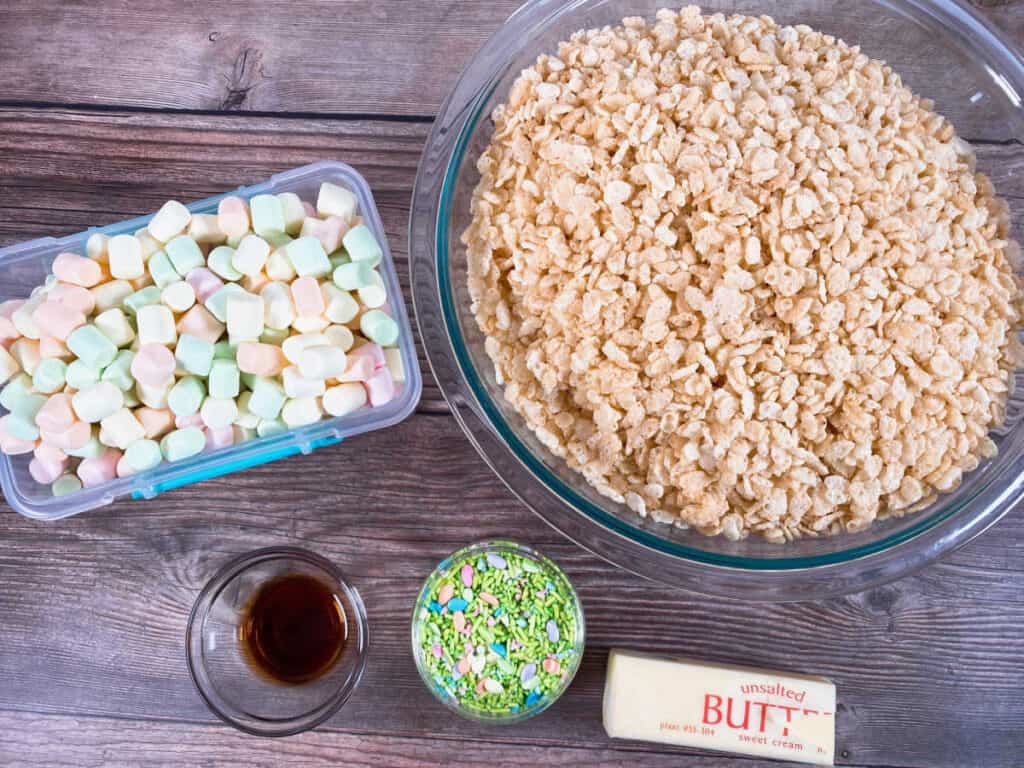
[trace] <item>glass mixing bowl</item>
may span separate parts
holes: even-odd
[[[1020,497],[1024,483],[1024,429],[1018,428],[1024,399],[1012,398],[1006,424],[993,434],[1000,454],[968,475],[961,486],[926,509],[906,517],[880,520],[860,533],[776,545],[754,537],[734,542],[648,521],[593,491],[582,478],[544,448],[503,398],[472,314],[466,283],[466,258],[458,237],[468,224],[470,195],[479,178],[474,163],[492,136],[490,116],[522,69],[577,30],[621,22],[626,15],[653,18],[657,8],[674,5],[668,0],[535,0],[513,14],[470,63],[443,105],[427,143],[414,189],[410,224],[411,278],[417,318],[433,372],[457,419],[484,459],[516,495],[546,521],[589,550],[628,570],[700,593],[750,600],[804,600],[848,593],[905,575],[984,531],[1002,517]],[[992,177],[998,194],[1007,197],[1014,220],[1024,212],[1024,155],[1006,150],[1024,137],[1020,94],[1024,93],[1024,65],[1016,52],[979,17],[950,0],[790,0],[786,2],[714,0],[703,4],[704,12],[771,14],[782,24],[806,24],[860,46],[871,57],[887,61],[916,93],[935,100],[936,110],[952,120],[960,136],[976,145],[979,169]]]

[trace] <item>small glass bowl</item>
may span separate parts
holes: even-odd
[[[551,560],[527,545],[507,540],[490,540],[476,543],[457,550],[442,561],[427,579],[418,597],[412,616],[411,634],[412,650],[418,672],[425,685],[436,698],[449,709],[464,718],[482,723],[503,725],[518,723],[542,712],[558,700],[571,684],[581,662],[585,645],[585,622],[582,606],[574,587],[560,567]],[[444,681],[432,677],[423,649],[422,632],[425,625],[423,618],[431,601],[430,597],[440,581],[453,574],[466,561],[474,562],[490,553],[504,556],[512,554],[527,558],[537,564],[552,582],[565,589],[571,599],[571,610],[576,629],[571,658],[563,669],[563,675],[558,687],[542,697],[534,704],[516,711],[500,712],[488,712],[463,705],[452,688]]]
[[[186,634],[187,659],[190,673],[199,692],[213,713],[227,723],[249,734],[263,736],[289,736],[311,729],[334,715],[354,691],[365,669],[368,647],[368,625],[364,605],[356,589],[350,586],[339,569],[323,557],[298,548],[274,547],[248,553],[226,564],[204,587],[192,610]],[[265,583],[280,576],[305,575],[318,580],[332,591],[344,615],[346,636],[345,645],[337,662],[318,679],[300,684],[288,684],[262,676],[252,665],[240,641],[240,625],[251,599]]]

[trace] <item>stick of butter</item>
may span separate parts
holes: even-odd
[[[684,660],[670,660],[628,651],[612,650],[609,657],[603,707],[603,725],[609,737],[635,739],[726,751],[831,766],[834,758],[835,711],[836,695],[834,684],[826,678],[777,673],[734,666],[705,664]]]

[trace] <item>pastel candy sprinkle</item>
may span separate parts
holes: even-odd
[[[442,655],[442,648],[440,644],[434,644],[432,648],[433,655],[437,658],[440,658]]]
[[[464,611],[468,605],[467,601],[461,598],[454,598],[449,600],[446,607],[453,612]]]
[[[468,564],[464,564],[460,570],[460,574],[462,582],[465,586],[470,587],[473,585],[474,573],[473,567]]]
[[[438,602],[444,605],[454,596],[454,587],[450,584],[446,583],[440,590],[438,598]]]
[[[552,643],[557,643],[559,639],[559,630],[555,620],[549,620],[546,625],[546,630],[548,638]]]
[[[488,553],[486,557],[487,563],[492,567],[499,569],[505,569],[507,566],[507,561],[500,555],[496,553]]]
[[[527,697],[525,701],[525,706],[530,707],[537,703],[542,697],[542,694],[536,691],[532,691]]]
[[[533,662],[528,662],[523,668],[520,674],[520,679],[524,683],[534,677],[535,677],[537,670],[537,664]]]

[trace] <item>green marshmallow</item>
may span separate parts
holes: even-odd
[[[227,304],[228,298],[231,294],[245,291],[241,286],[236,283],[229,282],[220,288],[207,298],[205,305],[206,309],[221,323],[226,323],[227,317]]]
[[[126,297],[123,303],[124,310],[130,314],[137,314],[142,307],[161,303],[161,288],[155,285],[138,290]],[[173,273],[176,281],[181,280],[177,273]]]
[[[82,485],[81,481],[76,475],[70,474],[65,474],[56,480],[51,486],[51,491],[54,497],[60,497],[74,493],[82,489]]]
[[[398,341],[399,331],[397,323],[383,311],[374,309],[366,312],[360,317],[360,329],[365,337],[381,346],[392,346]]]
[[[163,456],[160,445],[156,441],[149,439],[141,439],[129,444],[124,453],[123,458],[128,467],[134,472],[141,472],[154,468],[162,462]]]
[[[9,413],[5,423],[7,433],[19,440],[29,442],[37,440],[40,436],[39,429],[32,419],[13,413]]]
[[[77,449],[65,449],[65,453],[70,456],[81,459],[92,458],[96,458],[103,454],[106,448],[98,439],[97,434],[97,428],[94,426],[92,436],[83,446]]]
[[[261,438],[286,432],[289,428],[281,420],[277,419],[270,420],[266,419],[261,419],[256,428],[257,435]]]
[[[363,223],[347,231],[342,241],[345,249],[353,262],[365,262],[376,267],[381,261],[383,254],[382,248],[368,227]]]
[[[227,341],[216,342],[214,346],[214,360],[226,360],[235,361],[237,348],[236,346]]]
[[[366,262],[352,262],[346,264],[342,264],[335,268],[332,277],[334,283],[337,287],[347,291],[353,291],[374,284],[374,269]]]
[[[214,347],[213,343],[189,334],[182,334],[178,340],[175,351],[175,358],[182,369],[188,373],[204,377],[209,375],[214,357]]]
[[[270,379],[259,376],[253,383],[251,397],[248,403],[248,411],[262,419],[273,420],[277,418],[286,400],[285,392],[277,383]]]
[[[127,392],[133,389],[136,383],[131,371],[131,367],[135,354],[128,350],[122,350],[111,364],[104,369],[100,380],[110,382],[123,392]]]
[[[193,426],[171,431],[160,441],[160,447],[163,457],[169,462],[179,461],[201,453],[205,449],[206,440],[203,432],[200,428]]]
[[[79,390],[87,388],[100,380],[101,371],[92,368],[88,366],[80,360],[74,360],[67,366],[66,373],[66,384],[74,389]]]
[[[72,353],[90,367],[96,369],[104,369],[114,361],[118,353],[118,348],[100,331],[93,325],[85,325],[76,329],[68,336],[67,345]]]
[[[304,236],[293,241],[286,246],[284,251],[297,275],[320,277],[331,272],[331,263],[319,239],[312,236]]]
[[[289,337],[290,333],[289,329],[274,329],[265,327],[263,332],[259,338],[260,343],[271,344],[280,346],[285,339]]]
[[[231,282],[239,281],[243,278],[243,274],[237,271],[232,264],[232,259],[236,249],[223,245],[215,248],[210,252],[207,260],[208,268],[224,280]]]
[[[40,361],[33,374],[33,385],[36,390],[42,393],[51,394],[63,389],[66,383],[68,365],[58,358],[48,358]]]
[[[274,195],[265,194],[252,197],[249,202],[252,228],[257,235],[264,237],[274,233],[284,233],[286,228],[283,207],[280,200]]]
[[[165,251],[174,269],[179,276],[184,277],[192,270],[199,267],[205,266],[205,258],[199,246],[193,238],[187,235],[178,235],[165,245]]]
[[[206,395],[205,387],[201,381],[194,376],[186,376],[178,381],[170,390],[167,397],[168,406],[175,415],[184,417],[193,415],[198,412]]]
[[[181,279],[181,277],[175,269],[168,255],[165,251],[159,251],[150,257],[147,267],[149,273],[153,280],[158,291],[168,285]]]
[[[240,391],[240,372],[237,365],[232,360],[214,359],[211,366],[208,382],[209,396],[216,398],[234,398],[238,396]]]
[[[285,245],[293,241],[293,237],[285,233],[279,232],[271,232],[266,234],[263,238],[271,247],[273,249],[275,249]]]
[[[35,416],[45,403],[47,398],[32,391],[32,381],[27,374],[22,373],[12,378],[0,393],[0,404],[12,414],[19,416],[34,422]]]

